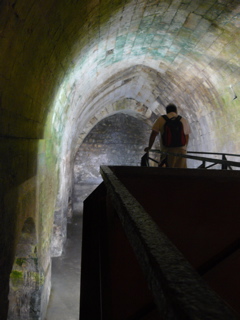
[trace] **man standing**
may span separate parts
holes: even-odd
[[[153,125],[151,134],[149,140],[149,145],[144,150],[146,153],[150,150],[155,140],[156,136],[160,133],[161,137],[161,150],[165,152],[180,154],[186,154],[189,137],[190,131],[190,127],[188,121],[177,114],[177,107],[173,104],[169,104],[166,108],[166,112],[167,114],[158,118]],[[166,162],[167,166],[173,168],[187,168],[186,158],[181,157],[168,154],[170,155],[161,155],[161,163]],[[174,137],[175,143],[171,142],[171,127],[175,127],[177,129],[173,129],[173,132],[179,132],[173,134],[179,137]],[[165,136],[168,135],[168,137]]]

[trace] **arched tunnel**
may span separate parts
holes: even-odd
[[[7,320],[10,273],[14,284],[18,286],[24,285],[22,266],[39,275],[33,284],[36,288],[41,287],[41,302],[32,315],[28,308],[27,315],[14,316],[10,319],[44,319],[50,293],[51,257],[61,255],[66,238],[66,230],[70,199],[74,198],[76,179],[81,184],[98,184],[100,180],[99,169],[100,164],[138,165],[154,121],[159,114],[164,114],[167,103],[175,103],[181,115],[188,119],[191,129],[189,150],[240,154],[240,5],[239,0],[89,0],[78,1],[51,0],[45,1],[27,0],[1,0],[0,5],[0,58],[1,184],[0,319]],[[23,235],[27,233],[32,249],[19,258]],[[26,232],[26,224],[30,220],[32,230]],[[35,259],[36,264],[34,269],[28,259]],[[30,240],[32,231],[34,229],[34,242]],[[18,266],[14,273],[12,269],[14,265]],[[193,168],[195,163],[188,163]]]

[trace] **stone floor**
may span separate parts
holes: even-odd
[[[82,215],[75,215],[72,220],[72,222],[68,224],[68,235],[66,244],[63,255],[60,257],[52,259],[52,287],[49,304],[45,320],[79,320],[79,311],[80,289],[80,272],[81,250],[82,221]]]

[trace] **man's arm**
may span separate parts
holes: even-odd
[[[187,135],[189,134],[185,135],[186,141],[186,148],[188,145],[189,139],[189,135]]]
[[[157,132],[153,130],[152,130],[149,140],[148,148],[147,146],[144,150],[146,152],[148,152],[150,150],[154,142],[156,137],[158,134],[158,132]]]

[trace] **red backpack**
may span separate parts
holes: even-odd
[[[185,136],[182,122],[180,121],[182,117],[180,116],[169,118],[165,115],[162,116],[166,121],[164,125],[164,131],[162,135],[162,142],[165,147],[181,147],[185,145],[186,143],[186,136]]]

